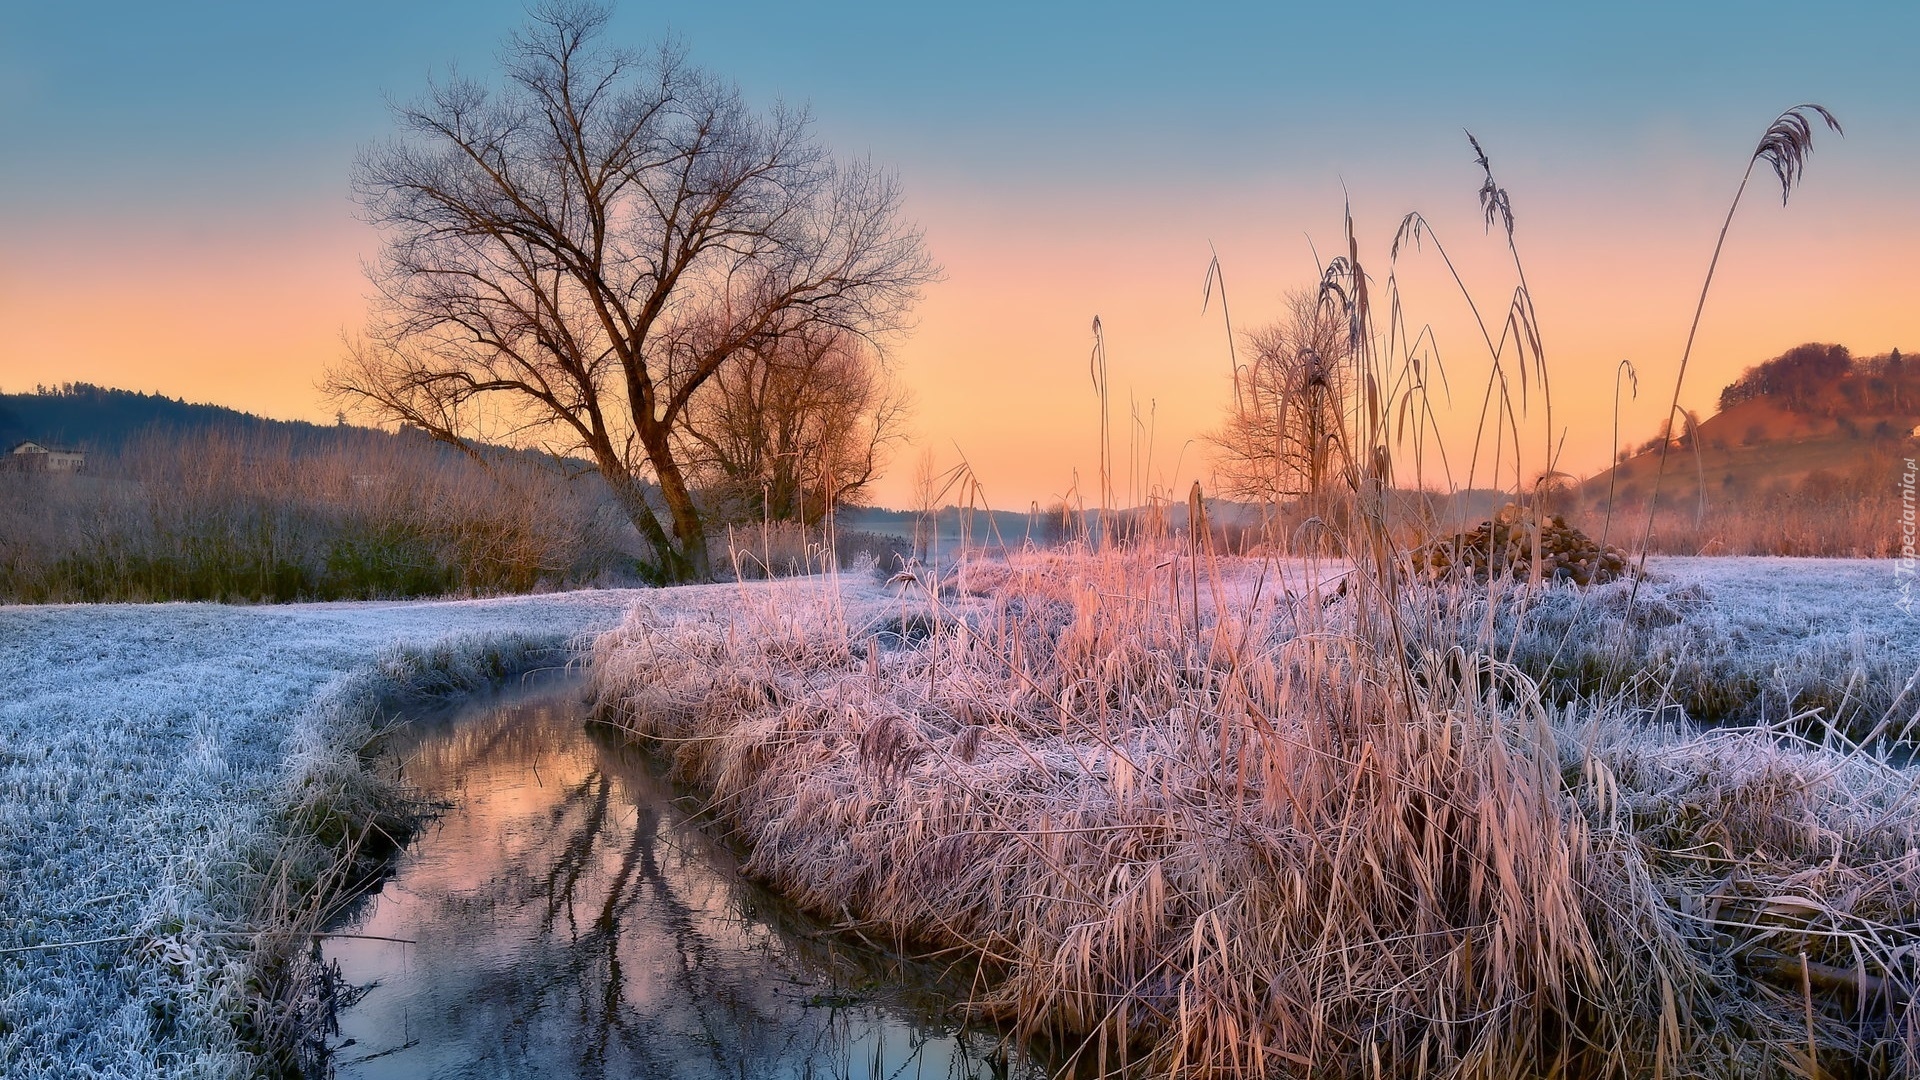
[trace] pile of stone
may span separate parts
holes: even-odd
[[[1582,586],[1609,582],[1635,572],[1627,552],[1615,546],[1601,544],[1569,524],[1559,515],[1546,515],[1509,503],[1492,518],[1468,532],[1431,541],[1409,553],[1415,571],[1433,580],[1470,577],[1481,584],[1500,576],[1524,581],[1531,578],[1535,533],[1538,532],[1542,581],[1571,581]]]

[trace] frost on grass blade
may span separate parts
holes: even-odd
[[[260,867],[279,852],[282,813],[305,778],[324,782],[329,767],[342,767],[342,731],[379,695],[457,688],[498,673],[501,652],[554,644],[614,620],[630,595],[616,591],[464,602],[322,604],[250,609],[201,604],[0,607],[0,901],[0,1077],[249,1076],[257,1069],[236,1030],[255,1010],[249,961]]]

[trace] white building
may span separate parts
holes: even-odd
[[[12,447],[7,462],[10,467],[22,471],[69,473],[84,471],[86,455],[82,450],[53,448],[28,440],[17,443]]]

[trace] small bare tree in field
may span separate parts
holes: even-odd
[[[1281,319],[1247,335],[1253,359],[1236,372],[1236,390],[1223,427],[1208,437],[1215,450],[1215,477],[1221,495],[1270,502],[1292,497],[1316,498],[1326,489],[1336,440],[1340,439],[1351,373],[1350,338],[1345,317],[1315,291],[1295,291],[1287,297],[1287,312]]]
[[[362,155],[354,188],[367,218],[386,233],[385,248],[370,272],[379,294],[367,331],[328,381],[333,392],[465,449],[481,438],[509,439],[592,460],[653,552],[660,581],[687,581],[709,575],[705,529],[679,438],[696,395],[728,363],[790,337],[840,334],[877,343],[903,328],[921,287],[936,275],[917,231],[900,219],[898,183],[867,163],[837,164],[813,135],[804,110],[749,110],[734,87],[690,65],[671,47],[644,55],[601,44],[607,10],[569,2],[542,6],[503,49],[504,82],[496,89],[460,77],[433,85],[420,103],[396,109],[400,136]]]
[[[839,329],[807,329],[742,350],[726,361],[689,401],[679,436],[690,476],[712,505],[729,521],[818,521],[830,507],[858,500],[905,434],[906,399],[875,353],[862,339]]]

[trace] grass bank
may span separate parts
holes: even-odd
[[[752,851],[747,868],[813,911],[901,941],[978,956],[988,973],[973,1006],[1025,1035],[1063,1039],[1100,1072],[1132,1065],[1180,1076],[1767,1076],[1920,1074],[1914,935],[1920,924],[1915,775],[1867,752],[1784,742],[1765,730],[1700,730],[1615,696],[1553,704],[1488,634],[1415,636],[1422,598],[1357,578],[1346,596],[1255,568],[1238,576],[1174,550],[1132,550],[1092,556],[1030,555],[968,569],[954,595],[885,602],[821,591],[757,594],[727,612],[639,607],[594,647],[599,712],[665,753]]]
[[[1484,640],[1490,653],[1521,668],[1555,703],[1616,697],[1649,710],[1676,707],[1695,721],[1772,726],[1816,739],[1911,739],[1920,734],[1920,701],[1912,694],[1920,665],[1920,639],[1900,601],[1900,573],[1895,560],[1759,557],[1653,558],[1651,577],[1637,586],[1627,580],[1585,589],[1562,588],[1449,591],[1431,595],[1410,627],[1429,647]]]
[[[378,721],[408,700],[459,693],[546,657],[544,650],[615,621],[632,594],[615,591],[481,601],[302,605],[268,608],[199,604],[0,607],[0,1076],[30,1080],[57,1077],[249,1077],[286,1064],[297,1050],[287,1013],[297,973],[285,962],[311,941],[298,936],[352,878],[342,853],[368,850],[367,834],[401,805],[361,754]]]
[[[272,815],[273,826],[250,861],[252,885],[236,881],[235,892],[254,894],[246,959],[248,978],[245,1013],[235,1018],[241,1047],[255,1058],[255,1071],[298,1076],[326,1075],[326,1043],[335,1002],[335,979],[316,946],[335,917],[383,876],[386,863],[428,810],[377,748],[403,715],[492,687],[516,675],[567,664],[578,656],[572,633],[522,632],[459,635],[422,647],[396,647],[346,679],[301,718],[293,738],[287,777]]]

